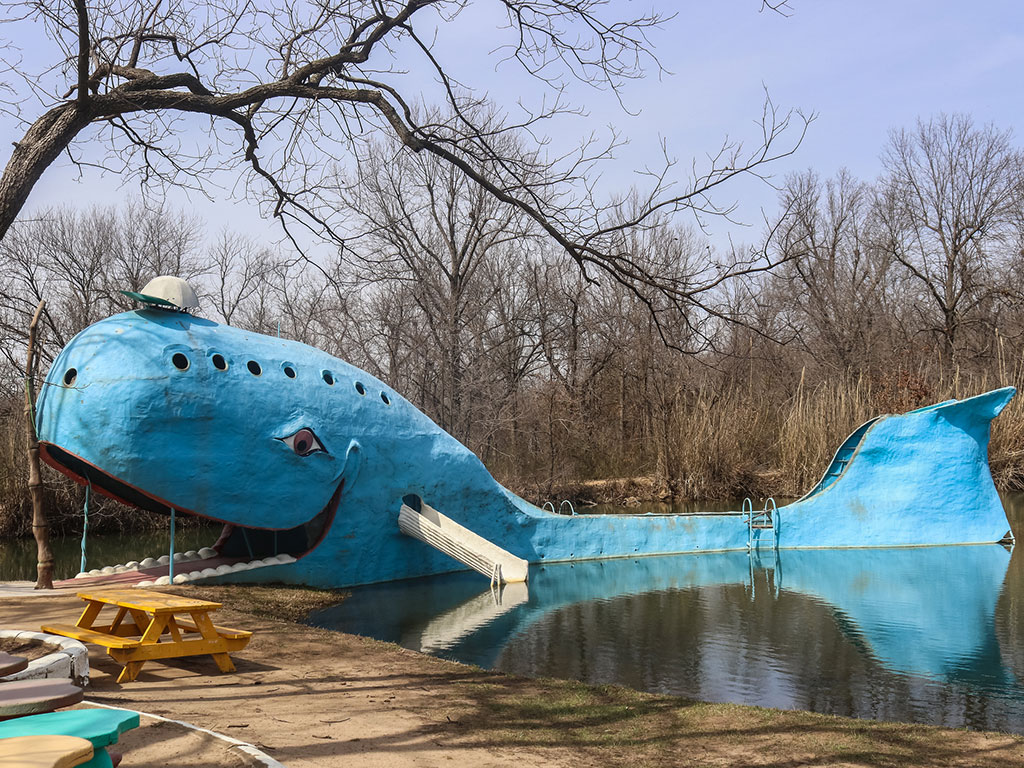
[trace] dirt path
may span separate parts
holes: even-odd
[[[182,720],[256,744],[290,768],[321,766],[382,767],[472,765],[476,768],[504,766],[716,766],[1019,766],[1024,760],[1024,740],[1014,736],[865,721],[731,705],[705,704],[624,690],[557,681],[537,681],[492,674],[359,637],[320,630],[252,614],[252,599],[230,588],[199,594],[226,603],[217,616],[218,623],[254,630],[253,641],[235,657],[238,673],[221,676],[208,658],[148,664],[137,681],[120,687],[115,681],[120,668],[98,649],[91,651],[92,690],[87,699]],[[149,725],[125,739],[125,767],[179,765],[238,766],[240,757],[194,734]],[[37,598],[0,598],[0,627],[32,629],[47,621],[73,621],[82,603],[72,595]],[[285,602],[299,603],[298,590],[281,590]],[[229,607],[247,605],[247,613]]]

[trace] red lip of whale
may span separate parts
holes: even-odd
[[[47,464],[79,485],[86,486],[106,497],[128,506],[167,515],[173,507],[176,512],[226,524],[225,531],[213,546],[218,552],[227,540],[228,526],[241,530],[288,531],[294,528],[277,528],[262,526],[241,526],[236,522],[224,520],[215,516],[179,506],[122,480],[85,459],[49,442],[39,441],[40,458]],[[319,517],[324,517],[321,529],[309,546],[300,552],[289,552],[297,561],[313,552],[322,542],[333,525],[345,484],[343,477],[332,495],[318,514],[298,527],[312,523]],[[92,577],[87,580],[73,579],[60,582],[61,586],[73,585],[77,587],[112,582],[135,582],[167,574],[167,566],[132,571],[130,576],[125,573],[116,574],[117,578],[102,576]],[[189,562],[189,571],[243,561],[247,558],[227,556]]]

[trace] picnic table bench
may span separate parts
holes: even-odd
[[[83,690],[66,679],[49,678],[0,683],[0,721],[12,718],[48,712],[58,708],[67,707],[82,701],[84,694]]]
[[[0,740],[0,768],[73,768],[89,761],[93,758],[94,751],[91,742],[80,737],[61,735],[34,735],[7,738]]]
[[[0,678],[2,678],[22,671],[28,666],[28,660],[23,657],[11,655],[4,652],[0,652]]]
[[[215,626],[209,614],[221,607],[220,603],[154,592],[138,588],[111,588],[79,592],[78,597],[88,603],[76,624],[49,624],[41,626],[43,631],[73,638],[105,647],[109,655],[124,667],[118,678],[118,682],[134,681],[146,661],[201,655],[211,655],[222,673],[236,670],[229,654],[240,650],[248,644],[252,632]],[[117,609],[113,619],[107,624],[96,624],[101,611],[108,607]]]

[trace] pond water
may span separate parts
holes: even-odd
[[[1024,732],[1024,550],[985,546],[859,550],[767,551],[752,559],[742,552],[598,561],[533,567],[528,585],[508,585],[499,593],[491,592],[478,574],[465,573],[358,588],[346,602],[311,614],[308,624],[395,641],[408,648],[516,674],[577,679],[591,683],[610,683],[708,701],[725,701],[870,718]],[[1005,500],[1014,530],[1022,530],[1023,497]]]
[[[87,536],[87,569],[126,563],[130,561],[167,554],[169,549],[169,529],[146,531],[121,535],[111,534]],[[0,580],[35,580],[37,552],[34,538],[0,540]],[[81,553],[81,537],[53,537],[50,542],[55,558],[54,579],[72,578],[79,572]],[[183,552],[209,546],[217,539],[221,526],[191,525],[176,528],[175,551]]]

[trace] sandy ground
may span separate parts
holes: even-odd
[[[1015,736],[846,719],[813,714],[693,702],[620,689],[498,675],[407,651],[392,645],[231,610],[228,591],[215,621],[256,632],[248,648],[234,655],[237,673],[221,675],[209,657],[147,664],[135,683],[117,685],[118,666],[99,648],[91,647],[92,680],[86,699],[182,720],[256,745],[290,768],[333,766],[384,768],[466,765],[480,768],[533,765],[558,766],[772,766],[779,768],[802,766],[995,766],[1009,768],[1024,765],[1024,739]],[[125,768],[155,766],[245,766],[244,758],[208,737],[144,719],[145,726],[124,736]],[[34,629],[46,621],[74,622],[82,603],[71,593],[48,596],[0,595],[0,628]]]
[[[225,607],[214,616],[219,624],[246,628],[256,633],[247,648],[234,656],[237,673],[221,675],[210,657],[147,664],[135,682],[120,686],[115,680],[121,669],[101,648],[90,646],[91,683],[86,700],[125,707],[184,721],[254,744],[290,768],[321,766],[452,766],[454,761],[482,768],[543,762],[547,765],[569,764],[572,754],[545,749],[543,757],[510,747],[496,748],[466,744],[457,719],[467,702],[454,701],[446,685],[454,680],[486,679],[489,674],[361,638],[233,613]],[[244,766],[239,756],[196,734],[186,735],[176,727],[143,722],[146,727],[123,738],[124,766]],[[0,597],[0,628],[36,629],[44,622],[74,622],[83,603],[72,594],[44,597]]]

